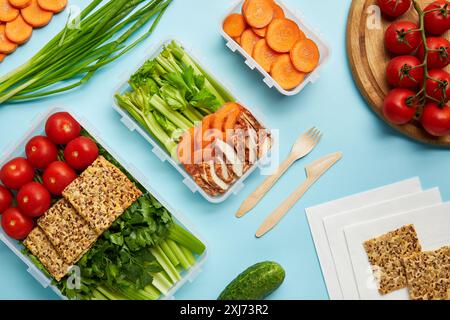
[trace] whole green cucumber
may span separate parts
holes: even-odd
[[[285,276],[285,270],[277,263],[268,261],[255,264],[242,273],[229,284],[219,296],[218,300],[262,300],[273,292],[283,283]]]

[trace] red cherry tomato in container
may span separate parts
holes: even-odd
[[[394,124],[401,125],[405,124],[411,121],[415,115],[416,109],[414,103],[414,99],[415,94],[413,91],[406,89],[399,88],[391,90],[385,98],[383,108],[383,112],[385,116],[390,122]]]
[[[57,160],[57,148],[50,140],[50,139],[44,136],[36,136],[30,140],[27,144],[25,149],[28,161],[34,168],[41,169],[45,169],[48,165]]]
[[[0,186],[0,214],[1,214],[7,209],[11,206],[12,200],[13,198],[10,191],[3,186]]]
[[[431,11],[425,14],[425,29],[429,34],[437,36],[441,35],[450,29],[450,2],[444,0],[440,0],[432,3],[427,6],[424,10],[426,12]]]
[[[424,78],[424,68],[419,66],[422,64],[420,60],[413,56],[400,56],[391,60],[388,65],[387,70],[387,77],[388,83],[392,86],[396,88],[400,88],[415,89],[423,82]]]
[[[439,106],[435,103],[428,103],[424,108],[421,120],[421,122],[425,130],[430,134],[438,137],[445,136],[450,134],[450,106],[446,105],[442,107]]]
[[[77,178],[77,175],[73,169],[69,165],[64,162],[57,161],[50,164],[43,174],[43,179],[44,185],[53,195],[60,196],[64,190],[71,182]]]
[[[64,145],[68,143],[72,140],[80,136],[81,128],[80,124],[67,112],[60,112],[54,114],[47,119],[45,130],[47,135],[53,143],[60,145]]]
[[[396,18],[404,14],[408,11],[411,6],[411,0],[378,0],[377,3],[380,8],[382,13],[387,16],[391,18]]]
[[[426,89],[427,95],[445,103],[449,101],[450,97],[450,74],[445,71],[441,69],[434,69],[429,71],[429,77],[432,78],[427,80]]]
[[[422,41],[420,32],[416,31],[410,32],[414,30],[420,29],[418,25],[412,22],[408,21],[399,21],[391,24],[386,31],[385,36],[385,45],[387,50],[392,53],[398,55],[408,55],[414,52],[418,48]]]
[[[99,152],[97,145],[92,139],[82,136],[71,141],[66,147],[64,151],[64,156],[67,163],[73,168],[77,170],[84,170],[89,166],[98,158]]]
[[[31,182],[22,187],[19,191],[16,198],[17,200],[18,207],[22,213],[32,218],[36,218],[41,216],[50,208],[51,202],[51,195],[45,187],[39,183],[35,182]]]
[[[32,181],[34,177],[34,170],[27,160],[24,158],[19,157],[12,160],[5,164],[0,171],[0,178],[3,183],[7,188],[15,190],[19,189],[24,185]]]
[[[3,213],[1,221],[2,227],[8,236],[12,238],[17,240],[21,240],[25,239],[32,230],[34,226],[34,223],[32,219],[28,217],[23,214],[16,208],[9,208]]]
[[[442,69],[446,67],[450,62],[450,42],[446,38],[440,37],[431,37],[427,39],[427,47],[431,50],[428,55],[428,69]],[[425,46],[421,45],[418,51],[418,56],[421,61],[425,60],[424,59],[425,53],[424,47]]]

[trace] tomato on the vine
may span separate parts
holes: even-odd
[[[391,18],[396,18],[404,14],[408,11],[411,6],[412,1],[410,0],[378,0],[377,2],[379,7],[380,7],[382,13]]]
[[[32,218],[36,218],[41,216],[50,208],[51,202],[51,196],[47,189],[41,184],[36,182],[32,182],[23,186],[19,191],[16,198],[18,206],[21,212],[28,216]]]
[[[64,162],[57,161],[49,165],[45,171],[43,175],[43,179],[44,185],[53,195],[60,196],[64,190],[71,182],[77,178],[77,174],[69,165]]]
[[[67,163],[73,168],[77,170],[84,170],[94,162],[97,158],[99,154],[99,150],[96,143],[90,138],[82,136],[71,141],[66,147],[64,151],[64,157]]]
[[[24,158],[18,157],[8,162],[1,168],[0,173],[0,179],[6,187],[10,189],[17,190],[27,183],[32,181],[34,177],[34,170],[27,160]]]
[[[30,140],[27,144],[25,149],[28,161],[34,168],[41,169],[45,169],[48,165],[57,160],[58,153],[57,148],[50,140],[50,139],[44,136],[36,136]]]
[[[445,71],[441,69],[433,69],[428,72],[430,77],[427,81],[426,86],[426,91],[427,95],[445,103],[449,101],[450,97],[450,74]]]
[[[442,69],[446,67],[450,62],[450,42],[446,38],[440,37],[428,37],[427,40],[427,46],[430,50],[428,54],[428,58],[427,61],[428,65],[428,69]],[[423,61],[425,57],[425,49],[423,44],[419,47],[418,54],[419,59]]]
[[[441,35],[450,29],[450,2],[445,0],[438,0],[428,5],[424,10],[426,12],[424,19],[425,29],[429,34],[437,36]]]
[[[392,59],[389,63],[387,69],[387,80],[390,85],[396,88],[416,89],[424,80],[424,70],[422,66],[420,60],[413,56],[400,56]]]
[[[410,21],[399,21],[391,24],[388,28],[385,33],[385,45],[387,50],[392,53],[396,55],[407,55],[412,53],[418,48],[422,41],[420,32],[418,31],[419,27],[418,25]]]
[[[16,240],[21,240],[25,239],[32,230],[34,226],[34,223],[32,219],[26,216],[22,213],[16,207],[11,207],[4,212],[1,219],[1,224],[3,229],[8,236]]]
[[[438,137],[445,136],[450,134],[450,108],[448,105],[440,106],[432,101],[424,106],[421,122],[425,130],[430,134]]]
[[[6,188],[5,187],[0,185],[0,215],[7,209],[10,207],[13,199],[11,192]]]
[[[390,91],[384,100],[383,111],[384,116],[393,124],[402,125],[407,123],[411,121],[414,116],[416,111],[415,100],[415,93],[410,90],[401,88],[397,88]]]
[[[64,145],[68,143],[72,140],[80,136],[81,130],[81,126],[69,113],[65,112],[60,112],[54,114],[50,116],[46,123],[45,130],[47,135],[53,143],[57,144]]]

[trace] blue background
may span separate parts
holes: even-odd
[[[209,244],[210,256],[196,281],[183,287],[177,295],[177,299],[215,299],[228,282],[247,267],[259,261],[274,260],[284,266],[287,275],[284,284],[272,295],[271,299],[328,299],[327,293],[303,208],[418,175],[426,187],[440,186],[444,199],[450,200],[450,164],[448,151],[413,142],[399,135],[378,119],[370,110],[356,89],[350,73],[345,50],[346,21],[351,1],[321,0],[284,0],[292,9],[302,11],[308,23],[321,31],[333,50],[332,58],[322,71],[318,82],[308,86],[299,96],[285,97],[268,88],[257,73],[249,70],[240,56],[229,51],[219,33],[219,23],[232,4],[228,0],[174,0],[153,36],[115,63],[95,75],[87,85],[75,91],[40,101],[0,107],[0,151],[21,138],[37,115],[54,106],[62,106],[75,110],[96,126],[102,137],[118,154],[137,167],[148,179],[151,186],[176,209],[186,215]],[[111,107],[114,90],[125,80],[124,75],[135,69],[151,47],[169,37],[178,39],[193,50],[194,54],[245,103],[256,108],[266,117],[268,127],[281,129],[281,157],[285,158],[298,134],[313,126],[318,126],[325,134],[323,141],[309,158],[296,164],[252,213],[243,219],[237,220],[234,215],[240,204],[265,178],[255,172],[247,181],[244,189],[221,205],[211,205],[197,194],[192,194],[182,182],[181,175],[168,164],[159,161],[145,140],[122,125],[118,115]],[[314,186],[275,230],[262,239],[255,239],[254,233],[266,215],[304,180],[304,166],[315,158],[339,150],[344,152],[344,159]],[[25,265],[0,243],[0,299],[57,299],[51,290],[42,288],[26,271]],[[35,31],[31,40],[0,64],[0,75],[20,65],[30,57],[62,27],[67,17],[63,12],[54,18],[51,24],[43,29]],[[70,1],[85,5],[88,1]]]

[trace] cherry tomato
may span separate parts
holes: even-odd
[[[388,65],[387,70],[387,77],[388,83],[392,86],[396,88],[400,88],[415,89],[423,82],[424,78],[424,68],[419,66],[422,64],[420,60],[413,56],[400,56],[391,60]]]
[[[10,189],[17,190],[27,183],[33,181],[34,175],[34,171],[32,167],[26,159],[20,157],[12,160],[5,164],[2,168],[0,172],[0,178],[3,183],[6,187]]]
[[[47,119],[45,130],[47,135],[53,143],[58,144],[64,145],[68,143],[72,140],[80,136],[81,128],[80,124],[67,112],[60,112],[54,114]]]
[[[427,39],[427,47],[431,50],[428,55],[428,69],[442,69],[446,67],[450,62],[450,57],[449,59],[450,51],[450,42],[446,38],[440,37],[431,37]],[[418,52],[418,56],[421,61],[425,60],[424,59],[425,54],[424,45],[420,45]]]
[[[43,175],[43,179],[44,185],[52,194],[56,196],[60,196],[64,190],[71,182],[77,178],[77,175],[73,169],[69,165],[64,162],[57,161],[49,165],[45,171]]]
[[[45,187],[39,183],[35,182],[31,182],[23,186],[19,191],[16,198],[17,199],[18,207],[22,213],[32,218],[36,218],[41,216],[50,208],[51,202],[51,195]]]
[[[98,158],[99,152],[97,145],[92,139],[82,136],[71,141],[66,147],[64,151],[64,156],[67,163],[73,168],[77,170],[84,170],[89,166]]]
[[[450,107],[447,105],[440,107],[436,103],[432,102],[427,104],[424,108],[421,120],[421,122],[425,130],[430,134],[438,137],[445,136],[450,134]]]
[[[411,6],[411,0],[378,0],[377,2],[379,7],[380,7],[382,13],[391,18],[396,18],[404,14],[408,11]]]
[[[445,71],[441,69],[434,69],[429,71],[429,77],[432,78],[427,80],[426,89],[427,95],[445,103],[449,101],[450,95],[450,74]]]
[[[57,149],[55,145],[50,141],[50,139],[44,136],[36,136],[30,140],[27,144],[25,149],[28,161],[34,168],[41,169],[45,169],[48,165],[57,160]]]
[[[3,186],[0,186],[0,214],[1,214],[7,209],[11,206],[12,200],[13,198],[10,191]]]
[[[389,92],[385,98],[383,108],[383,112],[385,116],[390,122],[394,124],[401,125],[405,124],[411,121],[415,114],[416,110],[414,101],[415,93],[411,90],[400,88],[396,88]]]
[[[20,212],[18,208],[13,207],[8,209],[3,213],[1,221],[2,227],[8,236],[12,238],[17,240],[21,240],[25,239],[32,230],[34,226],[33,220]]]
[[[392,53],[398,55],[408,55],[414,52],[418,48],[422,41],[420,32],[416,31],[410,32],[414,30],[420,29],[418,25],[412,22],[408,21],[399,21],[391,24],[386,31],[385,36],[385,45],[387,50]]]
[[[425,12],[432,11],[425,14],[425,29],[429,34],[437,36],[441,35],[447,31],[450,27],[450,2],[443,0],[439,0],[434,2],[427,6],[424,10]]]

